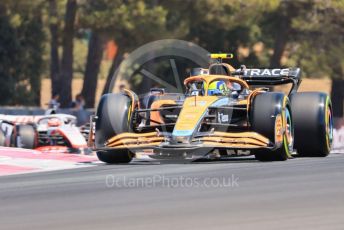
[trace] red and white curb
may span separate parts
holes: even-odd
[[[56,170],[68,169],[84,167],[88,167],[95,166],[98,161],[97,156],[79,155],[75,154],[59,153],[43,153],[38,151],[15,148],[0,147],[0,175],[6,175],[24,173],[36,172]]]
[[[47,171],[68,169],[95,166],[99,164],[99,162],[96,156],[83,155],[79,154],[72,154],[57,152],[45,152],[16,148],[0,147],[0,176],[6,175],[26,173]],[[334,130],[334,136],[332,154],[344,154],[344,127],[340,129]],[[149,153],[144,152],[137,155],[135,160],[152,161],[149,157]]]

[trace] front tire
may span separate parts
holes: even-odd
[[[265,136],[271,141],[276,141],[277,136],[280,140],[277,141],[282,144],[276,149],[272,150],[266,149],[258,149],[253,151],[257,160],[262,161],[284,161],[291,157],[291,154],[293,150],[293,127],[291,114],[289,102],[288,98],[282,93],[275,93],[266,93],[258,94],[254,99],[251,111],[251,123],[253,131]],[[276,124],[278,124],[282,127],[276,128]],[[276,136],[276,132],[284,132],[277,135]]]
[[[99,151],[97,152],[97,156],[100,161],[110,164],[128,163],[132,160],[132,156],[133,157],[131,152],[127,150],[115,150],[111,151],[107,151],[103,152]]]
[[[129,126],[131,105],[131,101],[129,97],[123,94],[119,93],[120,94],[109,94],[103,95],[99,103],[97,110],[97,115],[95,137],[95,142],[96,148],[100,148],[105,146],[105,142],[110,138],[121,133],[128,132],[129,130]],[[117,149],[119,150],[98,151],[97,154],[99,160],[109,164],[122,163],[128,163],[132,160],[133,154],[127,149]]]
[[[333,137],[333,131],[332,108],[331,100],[327,94],[318,92],[304,92],[300,93],[296,93],[291,96],[292,113],[295,126],[295,147],[299,156],[304,157],[325,157],[330,153]]]

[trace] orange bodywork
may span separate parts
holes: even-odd
[[[164,104],[165,106],[167,105],[171,106],[176,105],[176,102],[172,100],[156,100],[158,101],[154,101],[151,106],[151,109],[158,109],[162,107]],[[153,125],[160,124],[164,124],[164,120],[161,118],[160,113],[159,111],[151,111],[150,114],[152,122],[151,120],[150,124]]]

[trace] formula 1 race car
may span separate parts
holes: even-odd
[[[76,125],[76,117],[68,114],[51,114],[53,115],[36,116],[32,116],[0,115],[0,146],[15,147],[34,149],[45,152],[54,152],[77,153],[87,153],[92,151],[88,147],[84,136]]]
[[[331,101],[327,94],[319,92],[296,92],[301,82],[301,72],[299,68],[276,69],[248,69],[244,66],[237,70],[228,64],[222,63],[222,59],[229,56],[225,54],[214,54],[210,57],[218,60],[206,69],[199,69],[198,73],[185,79],[184,84],[186,88],[185,94],[171,93],[166,93],[164,89],[154,89],[140,98],[132,91],[126,90],[122,93],[103,95],[98,106],[96,115],[93,119],[95,126],[94,147],[100,160],[107,163],[123,163],[130,162],[136,152],[148,149],[153,149],[151,157],[157,159],[186,159],[193,160],[214,155],[226,156],[244,151],[255,156],[259,161],[282,161],[292,157],[296,152],[298,156],[323,157],[329,155],[333,136]],[[287,94],[280,92],[270,92],[270,87],[284,84],[292,84],[291,90]],[[271,86],[266,88],[260,86]]]

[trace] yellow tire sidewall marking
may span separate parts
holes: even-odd
[[[284,97],[283,103],[282,114],[282,118],[284,130],[283,137],[283,144],[288,157],[291,157],[291,154],[289,150],[289,144],[286,132],[287,128],[287,120],[286,113],[288,98],[286,97]],[[290,111],[289,112],[290,114]]]

